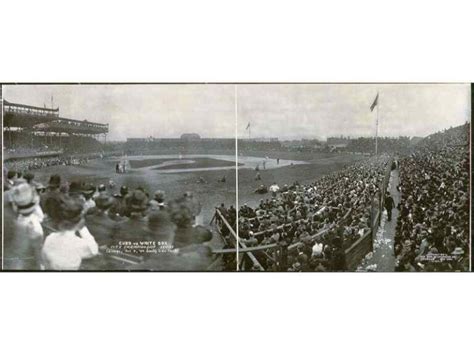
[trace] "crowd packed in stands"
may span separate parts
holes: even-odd
[[[50,166],[67,165],[80,165],[85,164],[91,159],[99,158],[109,154],[104,152],[105,146],[95,139],[87,136],[41,136],[25,132],[13,132],[4,134],[5,141],[4,153],[4,168],[20,172],[29,170],[38,169]]]
[[[39,169],[46,167],[63,165],[67,166],[74,165],[83,165],[88,163],[90,159],[99,158],[102,156],[100,153],[96,153],[83,156],[65,156],[65,155],[50,157],[38,157],[23,159],[12,160],[4,162],[4,167],[9,170],[21,172],[30,170]]]
[[[104,146],[96,139],[88,136],[70,135],[62,135],[61,137],[56,135],[39,135],[22,131],[13,131],[10,133],[8,132],[4,133],[4,144],[7,153],[14,153],[18,154],[23,153],[30,153],[52,151],[63,151],[69,154],[83,154],[95,152],[103,150]]]
[[[141,187],[131,189],[122,185],[119,193],[113,194],[114,187],[102,185],[97,187],[80,181],[62,183],[59,175],[51,176],[47,188],[34,180],[34,175],[30,172],[24,175],[9,170],[4,183],[4,209],[5,213],[4,264],[5,269],[39,270],[75,270],[82,269],[105,270],[205,270],[211,262],[211,249],[207,244],[212,238],[212,232],[204,227],[194,225],[195,218],[200,212],[200,205],[189,191],[177,200],[167,201],[164,191],[157,191],[151,195]]]
[[[397,271],[464,271],[469,269],[469,210],[470,206],[469,185],[469,139],[470,125],[468,124],[431,135],[422,141],[414,153],[400,161],[400,184],[399,189],[401,193],[400,212],[396,230],[395,243],[395,254],[397,258]]]
[[[339,172],[326,176],[311,184],[304,185],[297,182],[281,187],[274,183],[269,189],[272,196],[266,199],[262,199],[257,207],[251,208],[246,204],[241,207],[239,213],[239,234],[246,246],[254,246],[275,244],[279,246],[274,256],[259,259],[267,270],[294,271],[333,271],[346,270],[344,250],[370,229],[372,221],[371,208],[375,198],[379,198],[382,184],[390,157],[384,155],[372,158],[361,163],[357,163]]]

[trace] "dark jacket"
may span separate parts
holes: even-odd
[[[394,201],[393,198],[389,195],[385,197],[385,202],[384,204],[386,209],[393,209],[395,204],[394,205]]]
[[[111,219],[108,214],[98,210],[97,209],[94,213],[86,215],[86,225],[91,234],[93,235],[96,241],[100,245],[107,245],[111,242],[112,238],[112,234],[117,223],[117,222]]]

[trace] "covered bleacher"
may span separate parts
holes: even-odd
[[[28,156],[30,152],[36,154],[40,151],[45,155],[48,151],[55,152],[62,151],[70,145],[96,147],[102,139],[105,143],[109,129],[109,125],[85,120],[76,120],[60,116],[59,107],[55,108],[40,107],[15,103],[3,100],[3,111],[4,123],[3,132],[5,155],[6,158],[17,158],[20,156]]]

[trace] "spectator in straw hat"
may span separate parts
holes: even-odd
[[[43,214],[39,205],[39,197],[34,188],[30,185],[26,183],[22,183],[12,188],[12,210],[16,215],[15,224],[13,230],[13,236],[5,240],[5,254],[9,256],[6,258],[5,267],[9,269],[35,270],[40,268],[41,262],[41,249],[44,235],[41,223],[43,220]]]
[[[79,199],[68,196],[61,196],[53,201],[57,207],[57,213],[54,214],[53,221],[54,225],[58,231],[52,233],[47,236],[42,249],[42,257],[45,269],[54,270],[78,270],[81,266],[83,259],[87,259],[93,257],[98,254],[98,246],[94,238],[90,233],[84,223],[83,212],[83,203]]]

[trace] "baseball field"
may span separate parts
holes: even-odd
[[[215,207],[223,203],[227,206],[236,204],[236,189],[235,152],[230,151],[220,154],[173,155],[139,156],[128,156],[129,170],[123,174],[116,174],[115,165],[123,158],[116,158],[91,160],[86,165],[48,167],[34,171],[36,180],[46,185],[51,174],[59,174],[65,182],[79,180],[96,184],[108,184],[112,180],[116,186],[110,189],[110,194],[117,193],[121,186],[125,185],[131,188],[143,187],[151,194],[158,189],[165,191],[168,200],[182,196],[186,191],[191,191],[202,204],[201,220],[204,225],[208,225],[213,217]],[[290,184],[297,180],[301,183],[307,183],[327,174],[341,169],[345,166],[366,157],[358,155],[331,153],[279,152],[250,151],[252,152],[240,152],[238,158],[238,196],[239,204],[248,203],[251,207],[266,196],[253,193],[258,184],[270,185],[275,182],[281,185]],[[258,164],[262,181],[255,181],[255,168]],[[216,236],[212,243],[216,247],[220,246],[220,239]],[[218,181],[225,177],[225,182]]]

